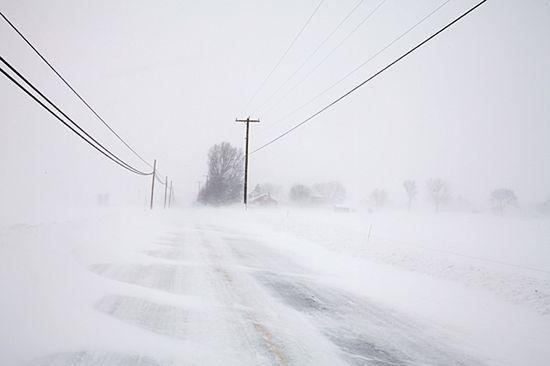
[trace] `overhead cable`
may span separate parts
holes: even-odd
[[[321,6],[324,0],[320,0],[320,1],[314,10],[300,30],[293,39],[292,41],[286,49],[275,65],[253,94],[246,106],[245,111],[250,106],[256,97],[280,65],[294,45],[299,38],[305,30]]]
[[[382,7],[387,0],[383,0],[378,3],[378,5],[374,8],[344,37],[336,46],[332,48],[330,52],[319,62],[305,75],[296,83],[274,104],[266,110],[264,112],[270,111],[272,109],[279,103],[284,100],[290,95],[301,85],[322,65],[363,25]]]
[[[139,154],[116,132],[96,111],[70,84],[52,65],[37,49],[22,33],[1,11],[0,15],[11,27],[26,43],[42,60],[63,82],[85,105],[109,130],[112,133],[131,151],[143,162],[152,169],[152,165],[148,162]]]
[[[5,65],[45,100],[49,104],[66,118],[74,127],[70,125],[26,88],[8,73],[5,69],[0,66],[0,70],[9,80],[15,84],[30,97],[62,123],[74,133],[102,154],[120,166],[138,175],[152,175],[153,172],[148,173],[139,170],[133,167],[121,159],[100,143],[69,117],[56,105],[41,92],[10,64],[2,57],[0,55],[0,61]]]
[[[311,58],[317,54],[317,53],[332,37],[360,6],[364,3],[365,0],[359,0],[346,15],[330,33],[324,39],[315,49],[314,51],[307,56],[299,67],[281,84],[277,90],[271,94],[259,109],[260,112],[273,98],[274,96],[278,94],[281,90],[297,73],[301,71]]]
[[[167,184],[159,178],[159,174],[155,174],[155,178],[159,184],[160,184],[164,186]]]
[[[436,8],[429,13],[394,39],[389,43],[370,57],[355,68],[349,72],[337,81],[328,87],[305,103],[296,108],[275,122],[271,124],[271,128],[272,127],[310,104],[347,79],[356,72],[363,68],[382,53],[404,37],[429,18],[436,13],[447,4],[452,0],[446,0]]]
[[[304,120],[294,126],[283,133],[252,151],[250,154],[253,154],[263,149],[291,133],[295,130],[313,119],[345,98],[350,95],[369,82],[384,72],[409,55],[440,34],[453,25],[475,10],[488,0],[483,0],[458,17],[418,44],[408,51],[374,74],[344,94],[328,104]]]

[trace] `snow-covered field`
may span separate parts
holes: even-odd
[[[281,233],[286,233],[305,239],[329,250],[348,254],[353,257],[390,265],[403,269],[457,282],[465,286],[489,291],[510,302],[530,307],[542,315],[550,315],[550,220],[541,218],[511,217],[502,217],[480,214],[449,213],[435,214],[410,214],[405,212],[373,214],[369,213],[337,213],[328,211],[289,210],[274,214],[268,211],[252,212],[256,219]]]
[[[280,208],[275,210],[205,209],[158,210],[102,209],[83,213],[59,212],[45,220],[38,217],[0,224],[0,365],[254,365],[258,364],[331,365],[345,364],[390,365],[546,365],[550,357],[550,221],[546,219],[446,213],[439,214],[377,213],[318,211]]]

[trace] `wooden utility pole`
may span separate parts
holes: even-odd
[[[245,148],[245,164],[244,185],[244,200],[245,209],[247,206],[247,197],[248,165],[248,158],[249,136],[249,123],[253,122],[255,123],[259,123],[260,121],[259,119],[255,120],[250,119],[250,117],[246,118],[248,119],[236,119],[236,122],[245,123],[246,123],[246,127]]]
[[[168,178],[169,177],[165,176],[165,182],[164,187],[165,185],[164,204],[164,209],[166,209],[167,203],[167,199],[168,183]]]
[[[150,209],[154,208],[153,207],[154,189],[155,180],[156,176],[156,160],[155,158],[154,162],[152,180],[151,194],[150,203]]]
[[[172,198],[173,188],[172,179],[170,182],[170,187],[168,205],[169,209],[171,206]]]

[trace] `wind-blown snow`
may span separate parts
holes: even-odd
[[[166,212],[104,209],[75,216],[74,212],[48,219],[0,227],[0,363],[4,365],[151,365],[286,364],[307,365],[369,364],[544,365],[550,357],[549,283],[550,279],[550,226],[547,219],[513,218],[458,214],[422,215],[292,210],[191,209]]]

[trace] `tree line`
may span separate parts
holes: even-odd
[[[242,149],[238,149],[227,142],[222,142],[211,147],[208,152],[208,173],[206,181],[198,193],[197,202],[208,205],[223,205],[239,202],[243,194],[244,155]],[[346,200],[346,189],[342,183],[334,181],[316,183],[310,186],[298,183],[291,186],[287,196],[289,201],[294,204],[311,206],[320,205],[342,205]],[[448,182],[440,178],[435,178],[425,181],[425,195],[437,213],[450,202],[450,187]],[[492,191],[488,200],[494,212],[501,215],[509,208],[518,206],[518,199],[514,191],[508,188],[499,188]],[[415,180],[403,180],[403,186],[408,210],[412,209],[418,199],[420,191],[419,186]],[[389,200],[387,191],[382,188],[376,188],[368,195],[367,202],[376,209],[380,209],[387,205]],[[283,189],[278,185],[267,183],[263,184],[257,184],[249,195],[255,197],[267,194],[281,198]],[[550,198],[538,206],[538,212],[550,214]]]

